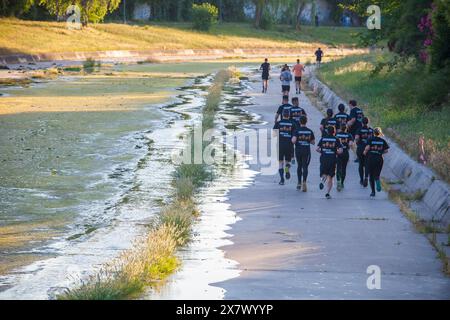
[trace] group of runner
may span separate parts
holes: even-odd
[[[383,138],[382,128],[377,127],[373,129],[369,126],[369,119],[364,116],[363,110],[359,108],[355,99],[349,102],[350,113],[346,114],[346,107],[343,103],[338,106],[338,113],[334,114],[333,109],[328,109],[320,124],[321,137],[317,145],[316,151],[320,153],[320,173],[321,181],[319,185],[320,190],[326,189],[325,198],[331,199],[330,193],[333,186],[333,178],[337,177],[337,191],[343,191],[345,182],[350,149],[356,149],[359,176],[361,186],[365,188],[370,184],[371,192],[370,196],[374,197],[381,189],[380,175],[383,165],[383,155],[388,152],[389,146]],[[311,145],[315,145],[316,139],[313,131],[307,127],[308,119],[306,112],[299,104],[299,98],[294,96],[289,104],[290,84],[292,80],[291,70],[295,76],[296,94],[301,94],[301,77],[305,69],[298,59],[296,64],[291,68],[287,64],[282,67],[280,78],[282,89],[282,103],[276,112],[274,125],[275,133],[278,137],[278,145],[280,185],[284,185],[286,180],[291,178],[290,168],[297,160],[297,176],[298,180],[297,189],[307,192],[307,185],[308,169],[311,157]],[[269,77],[270,65],[267,58],[261,66],[263,83],[263,93],[267,92],[267,84]]]

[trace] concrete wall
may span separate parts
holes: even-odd
[[[104,62],[132,62],[148,60],[157,62],[172,61],[183,61],[194,60],[217,59],[231,57],[241,57],[245,58],[260,57],[283,57],[290,56],[302,58],[313,58],[316,48],[281,50],[263,48],[257,49],[237,49],[194,49],[172,50],[126,50],[106,51],[84,52],[60,53],[49,53],[32,55],[22,54],[0,56],[0,64],[7,65],[33,63],[51,61],[68,61],[79,62],[84,61],[89,58]],[[343,56],[351,54],[360,54],[367,53],[368,49],[334,48],[325,48],[328,56]]]
[[[420,217],[428,221],[436,222],[444,227],[448,227],[450,223],[449,202],[449,185],[443,181],[430,169],[410,158],[397,144],[387,137],[386,139],[390,145],[389,153],[385,157],[385,163],[382,174],[384,179],[395,184],[397,189],[407,193],[423,195],[422,199],[412,204],[412,207]],[[325,104],[327,108],[332,108],[336,113],[339,104],[342,103],[347,106],[347,111],[349,111],[347,103],[324,84],[316,78],[313,66],[308,69],[307,83],[322,100]]]

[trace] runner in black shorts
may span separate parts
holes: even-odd
[[[327,182],[327,189],[326,198],[331,200],[330,192],[332,188],[334,175],[335,175],[337,159],[337,155],[343,152],[342,146],[338,138],[334,136],[335,132],[335,128],[333,126],[329,126],[326,130],[326,135],[323,136],[319,142],[317,150],[321,154],[320,161],[320,175],[322,180],[319,186],[321,191],[324,187],[324,183]]]
[[[345,124],[341,124],[336,135],[336,136],[340,141],[342,145],[343,151],[337,158],[337,174],[336,172],[337,180],[337,190],[340,191],[344,188],[344,183],[346,176],[347,165],[349,160],[349,150],[353,143],[353,136],[347,132],[347,128]]]
[[[320,47],[319,49],[318,47],[318,51],[317,49],[315,53],[316,59],[316,63],[317,67],[320,67],[322,58],[324,53],[323,52]]]
[[[378,127],[374,129],[373,137],[369,139],[366,147],[364,153],[367,158],[368,169],[370,177],[371,197],[375,197],[375,185],[378,192],[381,192],[381,187],[380,176],[383,165],[383,155],[388,152],[389,146],[386,141],[382,138],[383,134],[381,128]]]
[[[307,119],[303,114],[300,118],[300,127],[296,128],[292,141],[295,145],[295,154],[297,161],[298,165],[297,170],[298,181],[297,188],[298,190],[302,189],[303,193],[307,191],[307,184],[308,168],[310,161],[311,157],[310,146],[315,144],[315,138],[314,134],[312,130],[306,127]]]
[[[290,118],[290,113],[287,109],[282,112],[282,119],[278,122],[276,122],[273,128],[274,130],[278,130],[279,159],[279,170],[280,180],[279,184],[284,186],[284,175],[286,175],[286,179],[290,179],[290,164],[292,157],[292,138],[296,127],[294,123]],[[276,132],[273,133],[276,134]]]
[[[359,161],[359,168],[360,184],[365,188],[368,184],[368,180],[369,172],[367,168],[367,164],[365,154],[364,156],[364,151],[366,147],[368,140],[372,137],[373,131],[369,126],[369,119],[365,116],[362,121],[362,126],[357,132],[355,136],[355,140],[357,145],[356,153]]]
[[[266,93],[267,91],[268,83],[270,68],[270,63],[268,63],[268,59],[266,58],[264,63],[260,66],[260,70],[262,70],[262,93]]]

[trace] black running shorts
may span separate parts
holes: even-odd
[[[326,175],[332,177],[336,176],[335,175],[336,169],[336,158],[332,159],[334,158],[326,157],[322,156],[320,160],[320,176]]]
[[[279,161],[283,161],[284,160],[288,162],[292,161],[293,151],[292,145],[280,145],[279,148]]]

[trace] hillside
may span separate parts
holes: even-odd
[[[8,18],[9,19],[0,19],[0,55],[4,55],[16,53],[29,53],[69,52],[115,50],[184,49],[203,49],[212,48],[216,49],[239,48],[292,48],[324,46],[356,46],[356,39],[352,36],[360,29],[354,28],[328,27],[318,27],[304,26],[301,31],[295,31],[291,26],[278,26],[273,30],[268,31],[256,29],[249,24],[241,23],[222,23],[217,25],[209,32],[199,32],[191,29],[191,25],[187,23],[141,24],[127,25],[115,23],[93,24],[82,30],[68,30],[65,23],[51,22],[28,21]]]

